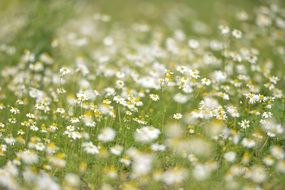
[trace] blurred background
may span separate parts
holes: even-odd
[[[236,15],[234,13],[240,10],[250,12],[254,11],[256,7],[273,1],[251,0],[174,0],[96,0],[4,0],[0,0],[0,7],[0,67],[7,64],[15,64],[25,49],[29,50],[37,55],[44,52],[54,56],[58,50],[54,50],[51,45],[52,41],[57,38],[59,33],[66,35],[69,30],[61,30],[76,19],[75,28],[82,28],[84,19],[92,14],[93,19],[97,14],[110,15],[110,21],[104,25],[105,32],[119,25],[126,28],[135,23],[144,23],[153,28],[160,28],[164,33],[171,32],[174,28],[184,31],[186,35],[197,36],[205,35],[210,36],[216,36],[218,24],[229,22],[234,19]],[[97,35],[98,27],[91,35]],[[231,23],[231,27],[234,27],[236,21]],[[285,1],[279,1],[282,7]]]

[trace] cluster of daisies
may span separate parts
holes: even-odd
[[[57,35],[50,44],[52,51],[36,54],[29,50],[25,50],[16,64],[3,66],[1,70],[0,107],[0,187],[8,190],[29,189],[58,190],[93,189],[111,190],[174,189],[180,190],[193,189],[281,189],[285,187],[285,130],[284,66],[285,60],[285,9],[275,4],[258,7],[252,12],[237,10],[233,18],[240,24],[232,26],[230,19],[214,29],[218,33],[212,37],[203,33],[209,26],[204,23],[193,24],[194,29],[202,33],[193,37],[177,26],[184,25],[177,10],[170,10],[165,14],[171,19],[168,26],[154,26],[145,22],[112,25],[112,16],[101,14],[78,16],[66,23],[57,31]],[[17,47],[2,45],[1,50],[12,55],[17,51]]]

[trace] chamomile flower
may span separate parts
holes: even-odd
[[[25,151],[20,152],[17,154],[22,161],[27,164],[34,164],[38,162],[39,160],[39,158],[37,154],[36,153],[29,150],[25,150]]]
[[[239,123],[241,128],[245,129],[249,127],[250,127],[250,122],[247,120],[243,120]]]
[[[182,114],[180,113],[175,113],[173,116],[174,119],[179,120],[182,118]]]
[[[62,67],[61,69],[60,67],[60,72],[61,76],[65,76],[71,73],[71,70],[70,69],[66,67]]]
[[[145,143],[150,142],[158,138],[161,132],[160,131],[160,130],[151,126],[147,126],[139,128],[135,131],[134,137],[136,141]]]
[[[82,145],[83,148],[85,152],[89,154],[94,154],[92,155],[97,154],[99,153],[99,151],[98,147],[91,142],[84,142]]]
[[[150,94],[150,98],[154,101],[155,101],[155,102],[159,100],[159,96],[156,94]]]
[[[123,151],[123,147],[119,145],[116,145],[112,147],[111,146],[110,151],[111,153],[118,156],[121,155],[122,151]]]
[[[236,153],[232,151],[228,152],[227,151],[224,155],[225,160],[230,161],[228,162],[232,162],[235,161],[236,157]]]
[[[233,37],[237,38],[235,39],[240,39],[242,36],[242,32],[240,30],[234,29],[232,32]]]
[[[108,128],[103,128],[98,136],[98,140],[104,142],[108,142],[113,141],[113,140],[115,137],[116,133],[114,129],[107,127]]]

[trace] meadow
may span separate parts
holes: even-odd
[[[7,190],[202,190],[228,189],[233,190],[285,190],[285,0],[144,0],[0,0],[0,189]]]

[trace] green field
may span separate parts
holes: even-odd
[[[219,190],[223,189],[238,190],[285,190],[285,5],[285,1],[279,0],[112,0],[0,0],[0,190],[118,190]]]

